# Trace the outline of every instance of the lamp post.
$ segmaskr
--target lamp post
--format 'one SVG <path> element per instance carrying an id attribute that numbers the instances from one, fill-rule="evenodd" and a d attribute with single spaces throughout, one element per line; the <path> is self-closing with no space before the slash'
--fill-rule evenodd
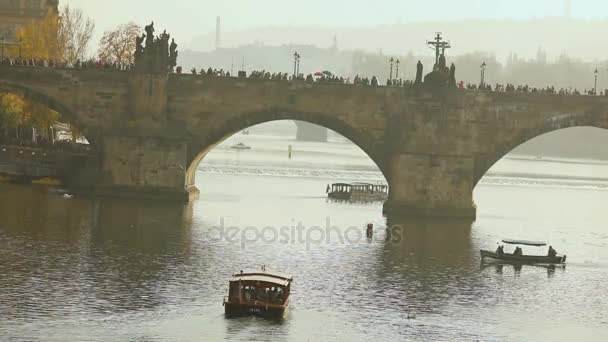
<path id="1" fill-rule="evenodd" d="M 598 72 L 599 74 L 597 67 L 596 68 L 594 72 L 594 95 L 597 95 L 597 88 Z"/>
<path id="2" fill-rule="evenodd" d="M 396 79 L 399 79 L 399 67 L 400 61 L 398 58 L 395 63 L 396 65 L 396 74 L 395 72 L 396 76 L 395 75 Z"/>
<path id="3" fill-rule="evenodd" d="M 19 40 L 19 58 L 21 61 L 22 55 L 22 50 L 23 38 L 20 37 Z"/>
<path id="4" fill-rule="evenodd" d="M 485 85 L 485 71 L 487 66 L 485 62 L 485 60 L 480 67 L 481 69 L 481 78 L 480 87 L 486 86 Z"/>
<path id="5" fill-rule="evenodd" d="M 297 58 L 297 72 L 296 76 L 299 76 L 300 74 L 300 63 L 301 57 L 298 53 Z"/>
<path id="6" fill-rule="evenodd" d="M 299 72 L 299 66 L 300 56 L 297 51 L 296 53 L 295 51 L 294 56 L 294 79 L 298 76 Z"/>
<path id="7" fill-rule="evenodd" d="M 392 56 L 389 61 L 390 63 L 390 73 L 389 80 L 391 80 L 392 82 L 393 74 L 393 69 L 394 59 Z"/>

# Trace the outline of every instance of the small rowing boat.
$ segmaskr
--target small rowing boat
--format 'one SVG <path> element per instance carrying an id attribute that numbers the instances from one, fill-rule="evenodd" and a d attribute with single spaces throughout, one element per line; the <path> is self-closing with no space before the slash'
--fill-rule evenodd
<path id="1" fill-rule="evenodd" d="M 510 240 L 506 239 L 501 242 L 510 245 L 516 245 L 517 247 L 513 253 L 505 253 L 503 247 L 504 246 L 499 246 L 496 251 L 493 252 L 488 250 L 480 250 L 481 259 L 488 258 L 510 263 L 527 264 L 564 264 L 567 257 L 566 255 L 558 255 L 550 245 L 549 252 L 545 255 L 524 255 L 521 246 L 536 247 L 542 247 L 548 245 L 544 242 L 520 240 Z"/>

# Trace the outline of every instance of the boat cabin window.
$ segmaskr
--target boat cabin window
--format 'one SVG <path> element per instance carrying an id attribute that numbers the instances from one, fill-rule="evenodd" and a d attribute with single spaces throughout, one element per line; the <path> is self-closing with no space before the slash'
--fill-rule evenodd
<path id="1" fill-rule="evenodd" d="M 332 190 L 332 192 L 350 192 L 351 190 L 351 186 L 346 184 L 333 184 L 331 188 Z"/>
<path id="2" fill-rule="evenodd" d="M 240 298 L 240 292 L 239 283 L 237 282 L 231 282 L 230 284 L 229 293 L 229 297 L 231 300 L 235 300 Z"/>
<path id="3" fill-rule="evenodd" d="M 285 289 L 281 287 L 268 285 L 269 286 L 259 286 L 247 285 L 241 287 L 243 298 L 245 302 L 252 302 L 257 301 L 275 304 L 283 304 L 285 300 Z M 233 283 L 235 284 L 231 284 L 229 297 L 231 298 L 238 299 L 238 283 Z M 236 294 L 233 294 L 233 291 L 236 291 Z"/>
<path id="4" fill-rule="evenodd" d="M 255 286 L 243 286 L 244 297 L 246 302 L 249 302 L 257 300 L 257 290 Z"/>
<path id="5" fill-rule="evenodd" d="M 266 289 L 268 297 L 268 301 L 271 303 L 276 304 L 283 304 L 284 300 L 284 292 L 282 288 L 278 287 L 272 287 Z"/>

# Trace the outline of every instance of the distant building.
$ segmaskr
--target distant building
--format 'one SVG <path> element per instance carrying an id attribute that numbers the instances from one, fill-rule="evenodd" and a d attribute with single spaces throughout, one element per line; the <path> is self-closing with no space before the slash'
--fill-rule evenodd
<path id="1" fill-rule="evenodd" d="M 542 64 L 546 64 L 547 62 L 547 54 L 540 46 L 537 51 L 536 62 Z"/>
<path id="2" fill-rule="evenodd" d="M 19 28 L 30 23 L 30 22 L 44 18 L 49 10 L 58 12 L 58 4 L 59 0 L 0 0 L 0 47 L 5 55 L 12 55 L 16 53 L 16 35 Z"/>
<path id="3" fill-rule="evenodd" d="M 14 42 L 16 38 L 16 34 L 19 27 L 29 24 L 31 21 L 41 19 L 45 17 L 49 10 L 58 11 L 58 0 L 0 0 L 0 39 L 4 38 L 8 42 Z"/>
<path id="4" fill-rule="evenodd" d="M 216 39 L 215 48 L 218 49 L 221 47 L 221 20 L 219 16 L 216 19 Z"/>

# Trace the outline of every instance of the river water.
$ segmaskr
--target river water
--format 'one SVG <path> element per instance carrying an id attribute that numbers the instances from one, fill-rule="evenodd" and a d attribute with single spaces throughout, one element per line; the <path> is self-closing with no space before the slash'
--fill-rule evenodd
<path id="1" fill-rule="evenodd" d="M 303 143 L 274 135 L 238 135 L 227 140 L 206 157 L 196 178 L 202 198 L 188 205 L 108 199 L 64 198 L 62 190 L 0 184 L 0 341 L 222 341 L 608 341 L 608 231 L 606 216 L 608 208 L 608 164 L 595 161 L 515 157 L 501 160 L 474 191 L 479 214 L 476 223 L 383 217 L 381 204 L 350 204 L 329 202 L 324 195 L 326 184 L 337 181 L 385 181 L 370 160 L 352 144 L 334 138 L 330 144 Z M 227 293 L 230 274 L 261 266 L 294 274 L 290 308 L 284 321 L 276 322 L 255 318 L 224 319 L 222 299 Z M 547 240 L 560 252 L 569 255 L 566 268 L 487 266 L 480 264 L 479 248 L 495 249 L 497 240 L 504 238 Z M 363 227 L 371 221 L 376 227 L 373 241 L 362 238 Z M 228 146 L 240 141 L 252 146 L 250 151 L 232 151 Z M 293 159 L 287 157 L 287 145 L 293 145 Z"/>

